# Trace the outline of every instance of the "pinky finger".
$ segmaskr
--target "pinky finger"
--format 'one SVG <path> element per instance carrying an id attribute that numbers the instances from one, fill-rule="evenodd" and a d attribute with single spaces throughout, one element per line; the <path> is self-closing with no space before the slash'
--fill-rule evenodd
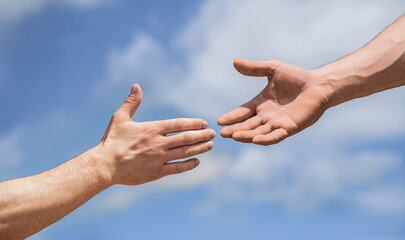
<path id="1" fill-rule="evenodd" d="M 186 161 L 177 162 L 167 163 L 163 166 L 163 171 L 165 176 L 168 175 L 170 175 L 182 173 L 193 169 L 198 166 L 200 162 L 197 158 L 193 158 Z"/>
<path id="2" fill-rule="evenodd" d="M 267 146 L 267 145 L 276 144 L 288 137 L 289 135 L 287 131 L 287 130 L 280 128 L 279 129 L 275 129 L 275 130 L 265 135 L 261 135 L 255 136 L 252 140 L 253 143 L 255 144 Z"/>

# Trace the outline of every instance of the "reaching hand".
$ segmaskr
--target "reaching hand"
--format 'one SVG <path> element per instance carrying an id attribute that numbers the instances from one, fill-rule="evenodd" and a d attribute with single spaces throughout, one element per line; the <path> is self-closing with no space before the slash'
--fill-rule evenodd
<path id="1" fill-rule="evenodd" d="M 160 121 L 146 122 L 135 122 L 130 119 L 132 117 L 141 103 L 142 97 L 141 88 L 136 84 L 132 86 L 131 93 L 122 106 L 115 112 L 98 148 L 105 167 L 107 175 L 109 175 L 113 184 L 118 184 L 135 185 L 144 183 L 155 180 L 167 175 L 175 174 L 190 170 L 198 166 L 199 160 L 195 158 L 179 162 L 169 162 L 177 159 L 188 158 L 208 151 L 213 148 L 213 141 L 209 141 L 215 137 L 215 133 L 212 129 L 207 129 L 208 123 L 200 119 L 176 119 Z M 177 132 L 183 133 L 171 134 Z"/>
<path id="2" fill-rule="evenodd" d="M 238 108 L 221 116 L 218 120 L 218 124 L 222 126 L 227 125 L 233 125 L 224 127 L 220 132 L 223 137 L 232 138 L 237 141 L 262 145 L 266 145 L 275 144 L 311 125 L 318 120 L 327 108 L 330 86 L 326 83 L 321 82 L 313 72 L 279 61 L 254 62 L 236 59 L 234 63 L 235 68 L 242 74 L 249 76 L 254 76 L 259 77 L 266 76 L 268 79 L 268 84 L 259 94 L 250 101 L 244 104 Z"/>

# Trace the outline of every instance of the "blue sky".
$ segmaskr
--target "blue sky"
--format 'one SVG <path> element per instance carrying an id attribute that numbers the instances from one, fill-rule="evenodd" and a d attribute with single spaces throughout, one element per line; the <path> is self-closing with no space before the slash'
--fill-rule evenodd
<path id="1" fill-rule="evenodd" d="M 143 104 L 134 117 L 135 122 L 181 117 L 200 117 L 208 120 L 211 127 L 218 131 L 217 117 L 253 97 L 266 84 L 266 80 L 249 78 L 238 75 L 231 65 L 235 57 L 255 60 L 278 59 L 310 69 L 315 68 L 349 54 L 362 46 L 403 13 L 405 3 L 399 0 L 377 1 L 316 1 L 207 0 L 195 1 L 65 0 L 56 2 L 48 0 L 0 0 L 0 181 L 36 174 L 51 168 L 98 144 L 111 115 L 120 105 L 135 82 L 140 84 L 144 93 Z M 390 240 L 405 239 L 405 147 L 405 112 L 402 104 L 405 100 L 405 89 L 399 88 L 341 105 L 329 110 L 316 125 L 277 145 L 265 147 L 237 143 L 217 136 L 214 151 L 201 156 L 201 165 L 191 172 L 135 187 L 115 186 L 97 196 L 64 219 L 35 235 L 31 239 L 320 239 L 353 239 Z"/>

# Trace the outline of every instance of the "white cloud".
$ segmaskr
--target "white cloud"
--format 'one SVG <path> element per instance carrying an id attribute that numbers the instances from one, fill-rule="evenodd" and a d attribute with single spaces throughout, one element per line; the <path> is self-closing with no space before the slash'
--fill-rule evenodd
<path id="1" fill-rule="evenodd" d="M 359 99 L 328 110 L 322 120 L 310 130 L 315 135 L 327 142 L 332 141 L 339 145 L 349 145 L 355 142 L 371 141 L 380 140 L 384 140 L 398 136 L 403 136 L 405 132 L 405 112 L 401 103 L 405 101 L 405 88 L 398 88 L 387 92 L 379 93 L 367 98 Z"/>
<path id="2" fill-rule="evenodd" d="M 275 152 L 277 151 L 265 151 L 261 149 L 247 147 L 240 153 L 234 165 L 229 169 L 228 173 L 231 178 L 238 179 L 245 182 L 249 182 L 253 184 L 258 184 L 267 183 L 275 181 L 277 182 L 282 180 L 279 178 L 284 178 L 285 174 L 284 169 L 294 165 L 294 160 L 288 155 L 281 151 Z"/>
<path id="3" fill-rule="evenodd" d="M 376 1 L 307 1 L 303 2 L 267 1 L 228 1 L 206 1 L 199 14 L 180 35 L 176 43 L 179 47 L 184 46 L 188 53 L 188 67 L 172 95 L 173 103 L 180 106 L 183 110 L 214 119 L 223 113 L 243 103 L 256 95 L 266 83 L 265 79 L 254 79 L 237 75 L 231 64 L 234 58 L 239 57 L 255 60 L 277 59 L 308 68 L 314 68 L 343 56 L 356 50 L 369 41 L 385 27 L 402 14 L 401 9 L 405 3 L 397 1 L 382 2 Z M 265 200 L 269 202 L 280 203 L 288 209 L 299 209 L 317 207 L 331 201 L 343 201 L 355 206 L 354 193 L 360 194 L 359 187 L 372 189 L 383 182 L 388 174 L 400 174 L 395 172 L 400 165 L 401 156 L 390 152 L 375 152 L 368 149 L 359 151 L 354 146 L 401 136 L 405 133 L 405 113 L 401 104 L 405 99 L 404 89 L 398 89 L 352 102 L 328 111 L 325 117 L 314 126 L 286 141 L 265 151 L 245 145 L 234 165 L 225 176 L 233 180 L 223 180 L 213 185 L 211 202 L 231 202 L 236 199 L 249 198 L 252 202 Z M 401 195 L 390 194 L 392 200 Z M 369 203 L 368 211 L 374 210 Z M 217 209 L 211 204 L 208 209 Z M 185 104 L 183 99 L 190 99 Z"/>
<path id="4" fill-rule="evenodd" d="M 108 58 L 109 74 L 106 80 L 113 85 L 120 85 L 134 82 L 133 79 L 141 79 L 155 73 L 156 71 L 162 64 L 162 62 L 158 60 L 162 57 L 162 51 L 160 45 L 150 36 L 144 33 L 136 35 L 127 47 L 121 50 L 119 49 L 112 51 Z"/>
<path id="5" fill-rule="evenodd" d="M 125 47 L 113 50 L 108 56 L 108 75 L 97 91 L 100 96 L 114 88 L 140 81 L 144 89 L 156 96 L 156 103 L 163 105 L 169 104 L 186 112 L 214 120 L 223 113 L 250 99 L 266 84 L 265 79 L 254 79 L 241 76 L 233 69 L 232 62 L 234 58 L 239 57 L 255 60 L 278 59 L 312 69 L 358 49 L 402 13 L 403 2 L 393 0 L 379 1 L 289 1 L 209 0 L 202 5 L 199 13 L 174 39 L 173 45 L 166 49 L 155 39 L 146 33 L 138 33 Z M 228 155 L 208 154 L 201 157 L 202 163 L 197 169 L 185 174 L 168 177 L 156 182 L 132 188 L 123 187 L 99 200 L 97 210 L 123 208 L 145 195 L 168 190 L 175 190 L 204 185 L 209 185 L 210 193 L 200 207 L 199 211 L 215 211 L 225 205 L 245 201 L 250 204 L 265 202 L 282 205 L 289 210 L 312 209 L 334 201 L 340 201 L 351 206 L 360 206 L 366 211 L 389 212 L 403 212 L 405 208 L 402 202 L 405 186 L 401 185 L 385 189 L 380 186 L 389 180 L 388 175 L 396 176 L 401 166 L 401 156 L 394 152 L 370 150 L 353 150 L 353 146 L 360 142 L 368 143 L 403 135 L 405 130 L 405 113 L 401 104 L 405 101 L 405 88 L 392 91 L 352 102 L 331 110 L 315 125 L 281 144 L 264 149 L 246 144 L 234 151 L 239 154 L 231 165 Z M 48 4 L 49 0 L 0 0 L 0 20 L 15 20 L 39 11 Z M 19 145 L 23 134 L 17 131 L 0 139 L 0 167 L 12 167 L 24 160 L 24 153 Z M 85 0 L 67 0 L 64 2 L 77 7 L 90 7 L 105 1 Z M 174 50 L 184 53 L 184 62 L 170 59 L 170 53 Z M 5 163 L 2 159 L 15 159 Z"/>
<path id="6" fill-rule="evenodd" d="M 202 7 L 200 13 L 179 36 L 176 43 L 179 47 L 186 46 L 189 65 L 176 87 L 180 90 L 173 93 L 174 102 L 187 111 L 205 115 L 215 118 L 235 106 L 255 96 L 267 82 L 263 79 L 257 79 L 240 76 L 233 68 L 232 61 L 237 57 L 256 60 L 279 59 L 290 63 L 309 68 L 314 68 L 339 58 L 359 48 L 370 40 L 389 23 L 402 14 L 400 8 L 394 5 L 405 5 L 398 1 L 381 2 L 377 1 L 311 1 L 294 1 L 288 2 L 275 0 L 271 1 L 226 1 L 206 1 Z M 189 99 L 187 104 L 181 103 L 184 98 Z M 205 97 L 197 98 L 202 91 Z"/>
<path id="7" fill-rule="evenodd" d="M 402 14 L 401 10 L 405 3 L 397 0 L 382 1 L 288 1 L 209 0 L 204 3 L 195 17 L 173 40 L 172 45 L 164 47 L 147 34 L 139 34 L 127 46 L 109 55 L 109 75 L 103 87 L 105 91 L 113 86 L 126 85 L 139 78 L 154 97 L 157 104 L 165 105 L 169 104 L 187 113 L 214 120 L 223 113 L 243 103 L 256 95 L 266 83 L 266 79 L 257 79 L 240 76 L 233 68 L 232 61 L 237 57 L 255 60 L 277 59 L 308 68 L 314 68 L 332 61 L 354 51 L 362 46 Z M 245 144 L 234 152 L 239 154 L 230 168 L 224 169 L 221 178 L 211 177 L 216 180 L 211 184 L 209 198 L 200 206 L 199 211 L 214 211 L 227 204 L 240 201 L 277 203 L 290 210 L 311 209 L 336 201 L 353 206 L 363 202 L 365 211 L 373 211 L 378 207 L 390 206 L 402 212 L 402 204 L 387 204 L 399 202 L 402 195 L 398 189 L 405 188 L 401 186 L 392 190 L 386 201 L 382 201 L 378 189 L 389 181 L 388 175 L 397 176 L 399 168 L 403 168 L 400 154 L 387 150 L 378 151 L 368 148 L 367 144 L 403 136 L 405 132 L 405 113 L 401 104 L 405 101 L 405 89 L 398 89 L 351 102 L 329 110 L 317 124 L 278 145 L 264 149 Z M 171 60 L 170 54 L 173 50 L 184 53 L 182 61 Z M 170 180 L 163 188 L 170 188 Z M 357 147 L 360 143 L 364 144 L 361 149 Z M 222 168 L 215 166 L 211 171 Z M 125 193 L 122 198 L 126 201 Z"/>
<path id="8" fill-rule="evenodd" d="M 294 152 L 283 149 L 271 150 L 248 147 L 242 151 L 236 161 L 219 182 L 213 185 L 211 189 L 211 196 L 199 207 L 198 212 L 205 212 L 209 209 L 217 209 L 229 204 L 268 202 L 279 205 L 290 211 L 303 211 L 310 210 L 331 202 L 339 202 L 353 206 L 362 203 L 362 208 L 368 211 L 375 211 L 377 206 L 386 207 L 390 206 L 397 210 L 403 210 L 402 199 L 402 193 L 391 191 L 387 198 L 377 199 L 384 194 L 375 193 L 378 184 L 389 180 L 390 174 L 397 173 L 402 164 L 399 156 L 389 152 L 379 152 L 373 151 L 360 153 L 355 155 L 343 155 L 335 154 L 321 158 L 307 158 L 315 156 L 303 156 L 298 148 Z M 383 208 L 376 211 L 385 212 Z M 397 203 L 392 206 L 388 203 Z"/>
<path id="9" fill-rule="evenodd" d="M 402 185 L 401 187 L 396 186 L 394 187 L 389 187 L 371 190 L 367 192 L 363 192 L 356 195 L 355 199 L 354 199 L 358 207 L 369 210 L 369 209 L 373 209 L 373 213 L 374 212 L 381 214 L 386 214 L 402 216 L 405 212 L 405 201 L 403 200 L 405 197 L 405 190 Z"/>
<path id="10" fill-rule="evenodd" d="M 144 185 L 132 187 L 124 186 L 117 187 L 115 191 L 101 199 L 95 206 L 94 211 L 98 212 L 99 209 L 108 210 L 122 209 L 134 203 L 136 200 L 149 194 L 153 194 L 159 192 L 178 190 L 204 185 L 208 184 L 216 179 L 223 172 L 230 162 L 228 156 L 224 154 L 219 154 L 214 152 L 210 152 L 198 157 L 201 162 L 197 168 L 188 172 L 176 175 L 167 176 L 157 181 L 149 183 Z"/>
<path id="11" fill-rule="evenodd" d="M 39 12 L 54 1 L 48 0 L 0 0 L 0 22 L 2 21 L 7 22 L 19 20 L 31 15 Z M 81 9 L 85 8 L 94 7 L 107 2 L 110 2 L 110 0 L 64 0 L 63 2 L 68 5 Z"/>
<path id="12" fill-rule="evenodd" d="M 204 184 L 211 182 L 219 176 L 228 166 L 230 162 L 229 156 L 226 154 L 220 154 L 215 152 L 211 152 L 198 157 L 201 161 L 201 165 L 194 170 L 181 174 L 168 176 L 162 181 L 154 183 L 156 185 L 160 188 L 166 188 L 164 189 L 173 188 L 185 188 L 192 187 Z"/>
<path id="13" fill-rule="evenodd" d="M 98 6 L 98 5 L 103 4 L 110 2 L 112 1 L 110 0 L 65 0 L 65 2 L 69 5 L 71 5 L 80 8 L 86 8 Z"/>
<path id="14" fill-rule="evenodd" d="M 29 15 L 37 12 L 41 10 L 44 5 L 49 1 L 47 0 L 0 0 L 0 20 L 16 20 L 21 18 L 21 17 Z"/>
<path id="15" fill-rule="evenodd" d="M 95 101 L 105 101 L 107 95 L 112 98 L 122 91 L 127 90 L 132 84 L 137 83 L 142 87 L 144 98 L 142 109 L 151 108 L 152 105 L 166 105 L 168 100 L 164 98 L 167 91 L 167 82 L 178 75 L 176 72 L 177 68 L 173 66 L 173 62 L 167 60 L 167 53 L 158 41 L 153 38 L 148 34 L 144 33 L 137 33 L 127 45 L 121 48 L 115 48 L 108 53 L 107 60 L 108 73 L 105 79 L 95 85 L 93 90 Z"/>

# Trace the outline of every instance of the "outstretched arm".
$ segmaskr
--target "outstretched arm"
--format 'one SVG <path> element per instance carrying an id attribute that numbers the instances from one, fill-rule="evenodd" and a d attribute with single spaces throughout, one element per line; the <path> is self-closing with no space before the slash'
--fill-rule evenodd
<path id="1" fill-rule="evenodd" d="M 405 16 L 403 16 L 387 28 L 366 46 L 352 54 L 332 63 L 311 71 L 279 61 L 254 62 L 236 59 L 234 63 L 236 69 L 241 73 L 248 76 L 267 76 L 268 84 L 255 98 L 232 111 L 221 116 L 218 120 L 219 125 L 226 126 L 220 131 L 223 137 L 232 138 L 237 141 L 265 145 L 275 144 L 290 136 L 303 130 L 316 122 L 328 108 L 353 99 L 366 96 L 384 90 L 404 85 L 405 81 Z"/>
<path id="2" fill-rule="evenodd" d="M 344 58 L 315 70 L 313 72 L 320 81 L 325 81 L 329 83 L 331 87 L 332 93 L 329 100 L 329 107 L 357 98 L 363 97 L 381 91 L 401 86 L 405 84 L 405 15 L 404 15 L 381 33 L 373 40 L 361 49 L 354 53 Z"/>
<path id="3" fill-rule="evenodd" d="M 210 141 L 215 137 L 215 131 L 207 129 L 208 123 L 200 119 L 178 119 L 140 123 L 132 121 L 131 118 L 141 103 L 142 93 L 139 85 L 134 85 L 129 96 L 121 107 L 113 116 L 100 144 L 92 149 L 69 161 L 51 170 L 34 176 L 12 180 L 0 183 L 0 239 L 23 239 L 35 233 L 59 220 L 80 206 L 100 192 L 115 184 L 137 185 L 158 179 L 167 175 L 175 174 L 190 170 L 198 166 L 199 160 L 195 158 L 180 162 L 169 162 L 176 159 L 187 158 L 211 150 L 214 144 Z M 182 132 L 175 134 L 169 133 Z"/>

